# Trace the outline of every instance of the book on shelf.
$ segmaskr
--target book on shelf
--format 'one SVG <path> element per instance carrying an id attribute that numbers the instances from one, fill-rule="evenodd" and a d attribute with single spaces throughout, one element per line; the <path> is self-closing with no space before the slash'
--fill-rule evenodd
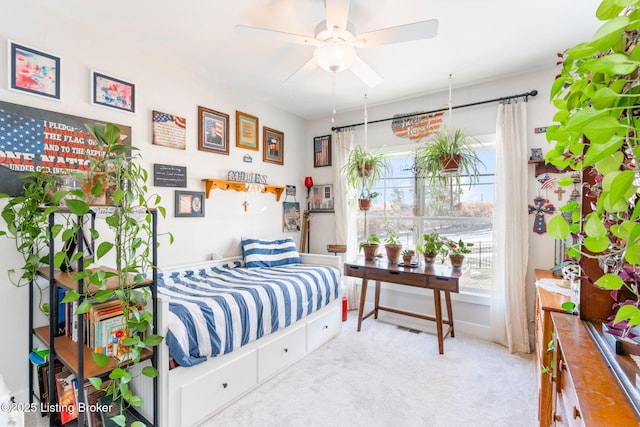
<path id="1" fill-rule="evenodd" d="M 77 418 L 78 413 L 77 408 L 77 402 L 73 385 L 73 381 L 76 377 L 65 368 L 63 370 L 55 374 L 57 396 L 57 400 L 59 407 L 60 420 L 63 425 Z"/>
<path id="2" fill-rule="evenodd" d="M 88 408 L 93 409 L 98 408 L 98 400 L 106 394 L 105 390 L 108 386 L 111 380 L 106 380 L 102 382 L 102 389 L 99 390 L 93 387 L 93 386 L 90 382 L 86 382 L 84 387 L 85 399 Z M 101 412 L 97 410 L 91 410 L 87 413 L 86 417 L 89 427 L 103 427 L 101 416 Z"/>
<path id="3" fill-rule="evenodd" d="M 39 374 L 40 398 L 40 402 L 43 402 L 45 404 L 40 406 L 42 416 L 46 416 L 50 415 L 46 408 L 50 404 L 54 404 L 56 400 L 55 391 L 56 389 L 54 384 L 54 390 L 53 403 L 49 398 L 49 363 L 45 363 L 45 364 L 38 366 Z M 54 364 L 54 376 L 63 370 L 63 365 L 59 362 L 57 360 Z M 55 421 L 59 421 L 59 413 L 54 411 L 53 416 Z"/>
<path id="4" fill-rule="evenodd" d="M 103 427 L 119 427 L 111 418 L 116 416 L 120 414 L 120 399 L 114 401 L 112 395 L 106 395 L 106 394 L 99 398 L 97 402 L 100 407 L 107 406 L 109 410 L 100 412 L 102 424 Z"/>

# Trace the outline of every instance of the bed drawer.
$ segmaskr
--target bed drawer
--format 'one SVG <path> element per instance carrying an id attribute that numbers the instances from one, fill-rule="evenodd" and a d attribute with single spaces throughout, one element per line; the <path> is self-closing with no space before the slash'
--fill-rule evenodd
<path id="1" fill-rule="evenodd" d="M 335 307 L 321 317 L 317 318 L 307 324 L 307 351 L 310 352 L 316 349 L 320 346 L 339 334 L 342 326 L 342 319 L 341 306 L 334 304 Z"/>
<path id="2" fill-rule="evenodd" d="M 258 381 L 262 381 L 287 366 L 298 360 L 304 356 L 306 352 L 306 327 L 303 323 L 285 335 L 281 336 L 276 340 L 258 348 Z"/>
<path id="3" fill-rule="evenodd" d="M 257 354 L 255 350 L 236 359 L 216 370 L 181 388 L 181 425 L 190 426 L 202 420 L 216 410 L 242 394 L 257 384 Z"/>

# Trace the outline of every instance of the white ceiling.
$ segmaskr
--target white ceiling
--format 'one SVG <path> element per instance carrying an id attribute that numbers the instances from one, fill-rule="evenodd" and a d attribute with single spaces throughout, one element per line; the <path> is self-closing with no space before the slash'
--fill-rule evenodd
<path id="1" fill-rule="evenodd" d="M 590 38 L 599 25 L 594 15 L 600 0 L 351 0 L 349 19 L 358 33 L 430 19 L 439 19 L 439 32 L 436 38 L 357 50 L 359 56 L 384 78 L 384 83 L 369 89 L 348 70 L 335 74 L 335 90 L 332 73 L 317 69 L 310 74 L 283 81 L 312 57 L 314 48 L 275 40 L 254 38 L 236 33 L 235 25 L 241 24 L 312 36 L 315 26 L 325 19 L 324 0 L 146 0 L 120 0 L 98 1 L 76 0 L 31 0 L 49 11 L 54 23 L 58 17 L 78 21 L 78 26 L 104 33 L 151 53 L 177 61 L 218 82 L 253 92 L 257 98 L 306 119 L 330 116 L 334 104 L 339 112 L 362 107 L 365 92 L 370 105 L 447 90 L 451 73 L 454 88 L 543 68 L 553 67 L 557 60 L 556 53 Z"/>

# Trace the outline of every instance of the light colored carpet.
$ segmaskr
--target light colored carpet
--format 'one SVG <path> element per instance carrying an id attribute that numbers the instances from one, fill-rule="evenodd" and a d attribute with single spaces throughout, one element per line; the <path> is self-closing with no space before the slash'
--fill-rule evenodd
<path id="1" fill-rule="evenodd" d="M 467 336 L 445 339 L 445 355 L 438 355 L 437 337 L 431 333 L 414 333 L 372 318 L 366 320 L 360 333 L 356 332 L 357 322 L 355 312 L 349 312 L 349 320 L 343 324 L 342 334 L 205 422 L 202 427 L 232 426 L 251 427 L 350 426 L 456 427 L 461 426 L 537 426 L 537 393 L 535 364 L 532 355 L 511 355 L 504 347 Z"/>

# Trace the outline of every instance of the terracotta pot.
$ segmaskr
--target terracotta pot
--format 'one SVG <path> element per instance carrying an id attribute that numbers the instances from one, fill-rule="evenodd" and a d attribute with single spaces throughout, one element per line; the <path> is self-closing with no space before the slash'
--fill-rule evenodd
<path id="1" fill-rule="evenodd" d="M 385 247 L 387 255 L 388 260 L 390 264 L 397 264 L 401 254 L 402 249 L 402 245 L 396 245 L 386 244 Z"/>
<path id="2" fill-rule="evenodd" d="M 410 266 L 411 264 L 412 257 L 410 256 L 403 256 L 403 260 L 404 266 Z"/>
<path id="3" fill-rule="evenodd" d="M 450 260 L 453 268 L 461 268 L 464 259 L 464 255 L 449 255 Z"/>
<path id="4" fill-rule="evenodd" d="M 360 210 L 369 210 L 371 206 L 371 199 L 358 199 L 359 203 L 359 206 Z"/>
<path id="5" fill-rule="evenodd" d="M 430 265 L 434 263 L 437 256 L 437 254 L 424 254 L 424 256 L 425 264 Z"/>
<path id="6" fill-rule="evenodd" d="M 358 166 L 359 175 L 364 177 L 368 177 L 371 175 L 373 167 L 373 165 L 368 163 L 365 163 L 364 166 L 364 171 L 363 171 L 361 166 Z"/>
<path id="7" fill-rule="evenodd" d="M 449 173 L 456 172 L 458 169 L 460 160 L 462 159 L 462 156 L 458 154 L 455 154 L 449 157 L 442 157 L 439 159 L 443 172 Z"/>
<path id="8" fill-rule="evenodd" d="M 364 252 L 365 260 L 374 260 L 377 251 L 379 246 L 378 244 L 365 244 L 361 246 Z"/>

